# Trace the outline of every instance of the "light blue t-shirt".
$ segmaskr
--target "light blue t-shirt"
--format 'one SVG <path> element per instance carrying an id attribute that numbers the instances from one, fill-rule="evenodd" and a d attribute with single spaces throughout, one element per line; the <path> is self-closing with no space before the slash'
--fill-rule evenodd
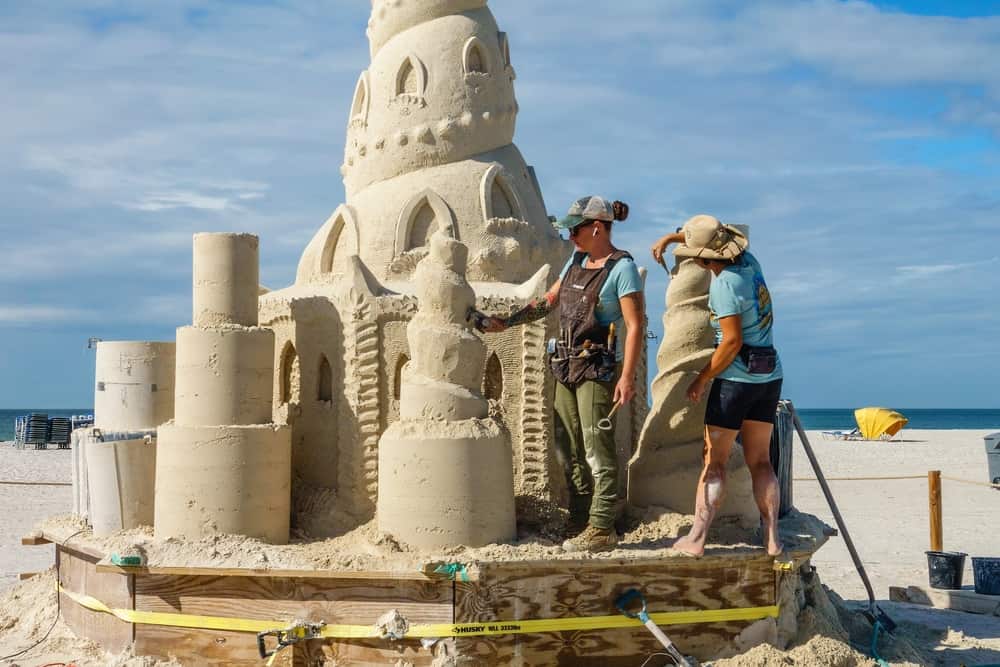
<path id="1" fill-rule="evenodd" d="M 712 280 L 709 292 L 709 308 L 711 312 L 711 324 L 715 330 L 716 342 L 721 342 L 722 336 L 719 319 L 735 315 L 740 315 L 744 344 L 757 347 L 773 346 L 773 304 L 759 263 L 751 253 L 745 251 L 734 264 L 727 267 Z M 779 357 L 774 371 L 769 374 L 750 374 L 744 361 L 739 356 L 717 377 L 733 381 L 753 383 L 766 383 L 783 377 Z"/>
<path id="2" fill-rule="evenodd" d="M 623 360 L 624 347 L 627 331 L 620 304 L 620 298 L 643 291 L 643 283 L 636 264 L 632 259 L 625 257 L 616 262 L 610 271 L 606 280 L 599 293 L 599 302 L 595 310 L 595 318 L 600 324 L 605 325 L 615 324 L 616 330 L 616 356 L 619 361 Z M 572 265 L 573 256 L 571 256 L 560 273 L 560 280 L 564 278 Z M 586 262 L 590 257 L 585 255 L 582 261 Z"/>

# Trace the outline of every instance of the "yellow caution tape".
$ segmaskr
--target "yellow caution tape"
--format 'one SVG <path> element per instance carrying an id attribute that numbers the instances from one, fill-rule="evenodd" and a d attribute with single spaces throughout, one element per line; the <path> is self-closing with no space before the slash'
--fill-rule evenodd
<path id="1" fill-rule="evenodd" d="M 642 627 L 643 622 L 620 615 L 517 621 L 495 621 L 476 623 L 430 624 L 412 624 L 406 634 L 406 638 L 431 638 L 473 636 L 487 636 Z M 287 627 L 290 622 L 286 620 L 258 620 L 143 611 L 110 608 L 102 602 L 90 596 L 69 591 L 57 584 L 58 590 L 80 605 L 93 611 L 111 614 L 126 622 L 140 624 L 257 633 Z M 712 610 L 652 613 L 648 616 L 658 625 L 692 624 L 758 620 L 778 616 L 779 606 L 755 607 Z M 383 637 L 374 625 L 331 624 L 324 627 L 320 636 L 330 639 L 370 639 Z"/>

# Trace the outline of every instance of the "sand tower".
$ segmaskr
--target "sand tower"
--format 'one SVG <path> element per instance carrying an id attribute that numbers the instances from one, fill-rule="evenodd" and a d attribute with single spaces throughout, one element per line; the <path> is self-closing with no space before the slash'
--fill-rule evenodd
<path id="1" fill-rule="evenodd" d="M 216 533 L 244 534 L 279 544 L 288 541 L 290 504 L 290 445 L 288 428 L 272 425 L 272 389 L 275 340 L 273 330 L 258 327 L 258 237 L 247 234 L 196 234 L 194 240 L 194 325 L 177 329 L 175 420 L 159 428 L 156 472 L 155 531 L 157 538 L 175 536 L 193 539 Z"/>
<path id="2" fill-rule="evenodd" d="M 673 270 L 667 292 L 667 309 L 663 319 L 664 337 L 657 355 L 658 372 L 652 384 L 652 408 L 641 432 L 636 453 L 628 469 L 628 501 L 632 507 L 659 506 L 690 514 L 694 511 L 695 494 L 702 467 L 705 402 L 695 406 L 685 397 L 687 388 L 714 353 L 713 333 L 709 323 L 708 296 L 711 274 L 688 259 L 678 262 Z M 748 473 L 739 447 L 735 447 L 727 468 L 727 490 L 719 515 L 739 516 L 752 523 L 759 519 Z"/>
<path id="3" fill-rule="evenodd" d="M 89 519 L 96 535 L 108 535 L 120 530 L 153 524 L 156 439 L 151 437 L 157 427 L 174 417 L 175 344 L 170 342 L 126 341 L 102 341 L 97 343 L 94 398 L 95 416 L 94 428 L 75 431 L 73 435 L 73 462 L 74 512 Z"/>
<path id="4" fill-rule="evenodd" d="M 469 280 L 519 282 L 527 280 L 544 264 L 565 259 L 558 236 L 549 223 L 536 177 L 513 142 L 517 110 L 509 45 L 484 0 L 373 0 L 369 31 L 371 66 L 360 75 L 350 109 L 342 171 L 347 199 L 315 237 L 301 259 L 296 282 L 300 284 L 349 269 L 348 257 L 356 254 L 380 281 L 406 279 L 411 275 L 417 261 L 426 254 L 431 235 L 439 230 L 469 246 Z"/>
<path id="5" fill-rule="evenodd" d="M 294 285 L 262 295 L 260 322 L 276 330 L 275 419 L 292 427 L 295 525 L 315 536 L 333 535 L 374 518 L 378 495 L 380 437 L 401 415 L 401 372 L 414 357 L 406 330 L 418 307 L 412 277 L 435 232 L 457 240 L 468 248 L 467 274 L 480 311 L 498 313 L 513 311 L 544 292 L 572 251 L 551 226 L 536 177 L 513 142 L 518 109 L 509 42 L 484 0 L 373 0 L 368 32 L 371 62 L 361 73 L 348 108 L 344 159 L 341 169 L 347 195 L 302 253 Z M 562 470 L 552 447 L 551 378 L 545 366 L 545 346 L 554 322 L 539 321 L 513 330 L 482 337 L 487 349 L 476 386 L 493 403 L 511 437 L 516 495 L 558 500 L 565 491 Z M 643 395 L 628 418 L 619 420 L 622 442 L 632 442 L 646 413 Z"/>
<path id="6" fill-rule="evenodd" d="M 408 326 L 408 336 L 413 358 L 403 370 L 400 418 L 382 435 L 379 445 L 379 488 L 377 514 L 380 530 L 418 547 L 479 546 L 515 538 L 514 485 L 509 435 L 496 420 L 487 417 L 488 403 L 479 391 L 481 365 L 485 362 L 486 347 L 466 322 L 466 315 L 475 304 L 475 295 L 465 278 L 467 248 L 440 232 L 432 236 L 429 254 L 418 266 L 415 276 L 419 310 Z"/>

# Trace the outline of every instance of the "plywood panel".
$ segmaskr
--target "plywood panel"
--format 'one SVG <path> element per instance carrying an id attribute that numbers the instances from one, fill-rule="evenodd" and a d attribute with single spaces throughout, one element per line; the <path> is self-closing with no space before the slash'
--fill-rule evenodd
<path id="1" fill-rule="evenodd" d="M 59 546 L 56 557 L 60 584 L 67 590 L 92 596 L 113 608 L 132 609 L 131 577 L 127 575 L 100 573 L 95 570 L 97 557 Z M 109 652 L 118 653 L 130 647 L 133 639 L 133 626 L 109 614 L 92 611 L 79 605 L 64 594 L 60 594 L 61 614 L 69 627 L 79 636 L 96 642 Z"/>
<path id="2" fill-rule="evenodd" d="M 387 611 L 396 609 L 413 623 L 432 623 L 451 622 L 453 615 L 453 586 L 451 581 L 427 582 L 388 580 L 369 581 L 316 579 L 290 579 L 259 577 L 210 577 L 152 575 L 136 578 L 136 608 L 140 610 L 283 621 L 303 620 L 362 625 L 372 624 Z M 259 662 L 254 634 L 191 630 L 154 626 L 137 626 L 136 651 L 145 655 L 197 655 L 203 665 L 233 664 L 240 661 Z M 343 642 L 323 648 L 323 642 L 310 642 L 311 646 L 297 649 L 302 655 L 324 653 L 351 660 L 344 664 L 393 664 L 401 657 L 410 661 L 423 651 L 418 642 L 409 642 L 399 651 L 388 642 Z"/>
<path id="3" fill-rule="evenodd" d="M 715 557 L 701 560 L 674 558 L 651 562 L 609 561 L 580 562 L 571 567 L 535 567 L 519 570 L 483 564 L 479 583 L 456 583 L 456 623 L 611 615 L 619 613 L 613 604 L 620 594 L 633 587 L 644 592 L 651 612 L 681 611 L 774 605 L 775 577 L 770 558 L 729 560 Z M 455 641 L 458 652 L 485 665 L 515 665 L 547 667 L 554 665 L 632 667 L 656 651 L 659 644 L 645 628 L 551 633 L 494 638 L 462 638 Z M 669 626 L 664 630 L 687 653 L 700 658 L 711 657 L 750 623 L 746 622 Z"/>

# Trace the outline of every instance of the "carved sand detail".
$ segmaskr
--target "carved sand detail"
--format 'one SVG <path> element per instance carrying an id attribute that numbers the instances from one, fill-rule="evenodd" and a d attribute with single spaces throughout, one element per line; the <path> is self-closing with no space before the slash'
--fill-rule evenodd
<path id="1" fill-rule="evenodd" d="M 674 268 L 667 292 L 667 309 L 663 321 L 664 337 L 657 356 L 658 373 L 652 384 L 652 407 L 643 427 L 635 456 L 629 465 L 628 500 L 633 507 L 659 506 L 689 514 L 693 513 L 695 493 L 702 466 L 704 402 L 694 405 L 686 397 L 687 388 L 711 357 L 714 349 L 714 339 L 709 321 L 708 296 L 711 274 L 689 260 L 684 260 Z M 736 515 L 754 521 L 758 518 L 749 476 L 743 461 L 742 451 L 736 446 L 730 461 L 726 496 L 720 515 Z"/>
<path id="2" fill-rule="evenodd" d="M 468 248 L 439 231 L 431 239 L 429 256 L 420 263 L 414 276 L 419 309 L 406 330 L 412 358 L 403 370 L 399 420 L 386 430 L 379 443 L 379 476 L 377 518 L 380 531 L 420 548 L 438 548 L 462 545 L 479 546 L 515 538 L 514 486 L 510 437 L 500 423 L 488 416 L 488 402 L 480 392 L 487 347 L 471 330 L 465 318 L 477 299 L 465 276 Z"/>

